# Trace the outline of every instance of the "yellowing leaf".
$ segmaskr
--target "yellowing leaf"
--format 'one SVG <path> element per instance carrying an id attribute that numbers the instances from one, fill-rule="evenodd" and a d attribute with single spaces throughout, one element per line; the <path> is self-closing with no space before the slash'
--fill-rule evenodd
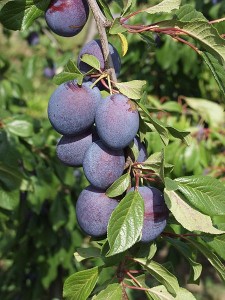
<path id="1" fill-rule="evenodd" d="M 118 35 L 121 41 L 122 45 L 122 55 L 125 56 L 128 50 L 128 43 L 126 38 L 122 33 L 118 33 Z"/>

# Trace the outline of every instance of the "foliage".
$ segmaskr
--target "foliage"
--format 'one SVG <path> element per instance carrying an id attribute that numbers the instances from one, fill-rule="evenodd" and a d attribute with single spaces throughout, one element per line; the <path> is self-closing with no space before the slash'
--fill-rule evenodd
<path id="1" fill-rule="evenodd" d="M 135 101 L 139 109 L 140 117 L 139 137 L 146 144 L 149 157 L 143 162 L 131 162 L 123 175 L 107 189 L 108 197 L 116 197 L 124 194 L 130 185 L 149 183 L 164 192 L 165 201 L 170 212 L 168 224 L 164 231 L 155 241 L 146 244 L 139 242 L 144 212 L 143 200 L 137 189 L 123 197 L 109 221 L 107 236 L 102 239 L 87 238 L 80 230 L 75 217 L 75 206 L 78 196 L 87 183 L 80 168 L 75 170 L 62 165 L 56 157 L 55 149 L 59 136 L 52 129 L 46 116 L 47 101 L 55 88 L 51 81 L 43 76 L 43 68 L 50 66 L 56 69 L 55 83 L 59 84 L 72 79 L 77 79 L 80 85 L 86 74 L 82 74 L 77 67 L 71 49 L 70 43 L 54 35 L 48 29 L 42 17 L 50 1 L 15 1 L 3 1 L 0 5 L 0 21 L 3 25 L 2 36 L 5 41 L 5 54 L 0 54 L 0 103 L 1 107 L 0 130 L 0 238 L 0 277 L 1 285 L 0 294 L 2 299 L 46 299 L 61 298 L 64 281 L 63 296 L 67 299 L 126 299 L 126 291 L 133 300 L 140 291 L 149 299 L 196 299 L 187 289 L 184 277 L 178 275 L 176 257 L 184 258 L 190 266 L 189 282 L 197 284 L 202 273 L 201 257 L 205 257 L 223 281 L 225 280 L 224 255 L 225 211 L 224 106 L 223 102 L 225 93 L 224 74 L 225 45 L 224 38 L 225 28 L 223 19 L 214 22 L 209 20 L 221 18 L 225 10 L 225 3 L 209 4 L 209 0 L 195 5 L 195 1 L 166 0 L 162 1 L 115 1 L 109 4 L 105 1 L 98 1 L 101 8 L 107 18 L 113 21 L 107 37 L 123 56 L 121 74 L 114 88 Z M 82 59 L 93 68 L 88 75 L 97 73 L 102 82 L 110 86 L 107 75 L 100 74 L 99 61 L 88 55 Z M 39 32 L 41 43 L 35 46 L 27 46 L 25 40 L 32 31 Z M 139 156 L 134 145 L 129 145 L 135 159 Z M 163 249 L 169 250 L 169 255 L 160 260 Z M 9 30 L 22 30 L 16 36 Z M 14 53 L 9 47 L 17 43 Z M 26 51 L 20 51 L 25 44 Z M 106 91 L 102 94 L 106 96 L 110 93 Z"/>

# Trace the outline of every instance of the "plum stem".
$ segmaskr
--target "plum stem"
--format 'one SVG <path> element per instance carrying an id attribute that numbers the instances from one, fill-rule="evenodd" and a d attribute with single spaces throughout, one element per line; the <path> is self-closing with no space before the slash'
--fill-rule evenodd
<path id="1" fill-rule="evenodd" d="M 102 47 L 104 59 L 106 67 L 107 70 L 112 80 L 112 81 L 117 82 L 117 79 L 111 55 L 109 51 L 109 47 L 108 40 L 105 28 L 110 26 L 111 22 L 108 20 L 106 18 L 103 14 L 100 8 L 95 0 L 87 0 L 88 3 L 92 11 L 94 18 L 95 19 L 99 35 Z"/>
<path id="2" fill-rule="evenodd" d="M 103 73 L 103 74 L 98 77 L 91 86 L 92 89 L 99 81 L 100 81 L 107 76 L 107 75 Z"/>

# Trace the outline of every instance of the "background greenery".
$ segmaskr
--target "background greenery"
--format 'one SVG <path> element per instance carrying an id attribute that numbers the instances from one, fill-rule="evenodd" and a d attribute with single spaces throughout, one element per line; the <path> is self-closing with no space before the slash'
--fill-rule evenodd
<path id="1" fill-rule="evenodd" d="M 43 19 L 39 19 L 25 32 L 14 32 L 4 29 L 0 24 L 0 200 L 0 298 L 6 300 L 41 300 L 61 299 L 63 282 L 69 274 L 99 264 L 98 259 L 81 263 L 74 259 L 73 254 L 78 247 L 90 245 L 90 241 L 82 233 L 76 223 L 74 207 L 79 193 L 87 184 L 81 169 L 73 169 L 62 165 L 56 158 L 55 147 L 59 137 L 48 122 L 46 110 L 49 97 L 56 87 L 50 78 L 46 77 L 46 66 L 59 73 L 69 58 L 75 58 L 83 44 L 94 37 L 95 31 L 89 31 L 91 19 L 83 31 L 75 38 L 59 38 L 49 31 Z M 147 79 L 148 95 L 145 100 L 147 106 L 168 110 L 166 114 L 158 113 L 156 117 L 181 130 L 191 131 L 189 148 L 172 137 L 166 153 L 166 162 L 176 165 L 170 178 L 189 175 L 209 174 L 224 181 L 225 177 L 225 152 L 224 103 L 216 83 L 203 61 L 192 49 L 173 40 L 169 37 L 152 35 L 149 46 L 137 35 L 128 36 L 129 48 L 128 53 L 122 59 L 122 70 L 119 80 L 124 81 L 135 79 Z M 204 258 L 199 258 L 204 266 L 203 276 L 199 286 L 187 285 L 196 295 L 196 299 L 225 299 L 225 290 L 218 276 Z M 161 262 L 172 261 L 175 271 L 181 282 L 185 285 L 189 274 L 188 266 L 179 253 L 163 242 L 157 255 L 157 261 Z M 183 3 L 191 3 L 209 19 L 221 18 L 225 12 L 225 2 L 206 1 L 183 1 Z M 152 132 L 148 136 L 148 154 L 161 150 L 161 141 L 158 135 Z M 39 44 L 31 46 L 28 42 L 28 37 L 31 32 L 38 32 Z M 143 293 L 130 293 L 131 299 L 145 299 Z M 140 21 L 145 23 L 157 21 L 147 14 Z M 104 274 L 105 278 L 113 276 L 113 268 L 108 268 Z M 110 39 L 112 43 L 121 51 L 119 40 Z M 136 1 L 139 7 L 149 1 Z M 113 3 L 115 15 L 119 8 Z"/>

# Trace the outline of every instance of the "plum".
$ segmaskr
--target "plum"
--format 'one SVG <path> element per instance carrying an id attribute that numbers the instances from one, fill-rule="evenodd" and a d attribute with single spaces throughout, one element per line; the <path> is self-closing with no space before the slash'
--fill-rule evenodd
<path id="1" fill-rule="evenodd" d="M 43 73 L 46 78 L 48 78 L 52 79 L 54 76 L 56 72 L 55 67 L 53 67 L 47 66 L 49 67 L 45 67 Z"/>
<path id="2" fill-rule="evenodd" d="M 83 231 L 87 234 L 94 237 L 101 237 L 107 233 L 107 228 L 110 216 L 118 204 L 117 200 L 107 197 L 104 191 L 97 189 L 90 185 L 83 190 L 79 196 L 76 205 L 76 214 L 78 223 Z"/>
<path id="3" fill-rule="evenodd" d="M 83 165 L 84 173 L 90 183 L 94 186 L 101 189 L 105 189 L 109 187 L 112 183 L 122 175 L 124 168 L 125 163 L 125 159 L 123 150 L 115 150 L 111 149 L 106 146 L 100 140 L 93 143 L 88 149 L 85 154 L 83 161 Z"/>
<path id="4" fill-rule="evenodd" d="M 129 145 L 136 135 L 139 127 L 139 115 L 138 111 L 134 102 L 130 100 L 125 96 L 121 94 L 114 94 L 104 99 L 97 108 L 95 120 L 98 134 L 101 140 L 109 147 L 113 149 L 122 149 Z"/>
<path id="5" fill-rule="evenodd" d="M 78 55 L 78 59 L 77 64 L 78 68 L 84 73 L 86 73 L 92 69 L 92 67 L 85 63 L 81 61 L 81 57 L 85 54 L 89 54 L 95 56 L 100 62 L 100 67 L 102 71 L 105 69 L 104 57 L 100 40 L 93 40 L 89 42 L 83 47 Z M 118 76 L 120 71 L 121 66 L 121 62 L 120 57 L 115 47 L 113 47 L 109 42 L 109 51 L 111 55 L 116 75 Z"/>
<path id="6" fill-rule="evenodd" d="M 30 33 L 27 38 L 27 41 L 29 45 L 34 46 L 38 44 L 39 44 L 40 40 L 39 38 L 39 34 L 37 32 L 34 31 L 30 32 Z"/>
<path id="7" fill-rule="evenodd" d="M 86 0 L 52 0 L 45 14 L 45 18 L 48 25 L 51 30 L 55 33 L 60 36 L 67 37 L 71 37 L 77 35 L 83 28 L 87 21 L 89 13 L 89 8 L 88 4 Z"/>
<path id="8" fill-rule="evenodd" d="M 147 158 L 147 151 L 145 145 L 141 142 L 139 137 L 137 135 L 134 139 L 134 144 L 138 147 L 139 153 L 138 157 L 136 161 L 139 162 L 144 162 Z"/>
<path id="9" fill-rule="evenodd" d="M 144 200 L 145 211 L 144 214 L 144 221 L 142 230 L 142 234 L 141 241 L 144 242 L 149 242 L 155 239 L 161 234 L 165 227 L 167 223 L 168 215 L 168 209 L 165 203 L 163 195 L 160 190 L 156 189 L 158 188 L 152 187 L 143 186 L 138 188 L 138 190 Z M 132 191 L 135 189 L 133 188 L 132 188 L 128 191 Z"/>
<path id="10" fill-rule="evenodd" d="M 92 142 L 96 141 L 98 138 L 97 133 L 95 127 L 91 129 L 90 129 L 85 132 L 75 136 L 62 136 L 57 145 L 56 150 L 57 155 L 61 162 L 69 166 L 82 166 L 84 156 L 88 148 L 91 146 Z"/>
<path id="11" fill-rule="evenodd" d="M 86 82 L 79 86 L 76 81 L 70 81 L 60 85 L 54 92 L 51 97 L 48 106 L 48 116 L 51 123 L 55 130 L 63 135 L 76 135 L 81 133 L 85 131 L 93 125 L 95 117 L 97 107 L 102 99 L 99 89 L 97 87 L 91 88 L 91 82 Z"/>

